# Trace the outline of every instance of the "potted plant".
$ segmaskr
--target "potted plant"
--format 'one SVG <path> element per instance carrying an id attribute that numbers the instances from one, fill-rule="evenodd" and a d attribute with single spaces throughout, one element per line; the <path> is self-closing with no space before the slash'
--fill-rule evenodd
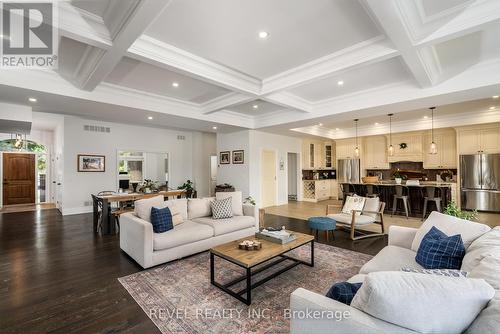
<path id="1" fill-rule="evenodd" d="M 176 189 L 181 190 L 185 190 L 186 192 L 186 197 L 188 198 L 192 198 L 193 194 L 195 191 L 193 182 L 190 180 L 188 180 Z"/>
<path id="2" fill-rule="evenodd" d="M 400 172 L 399 169 L 397 171 L 392 174 L 394 175 L 392 175 L 395 179 L 396 184 L 401 184 L 404 177 Z"/>
<path id="3" fill-rule="evenodd" d="M 440 175 L 441 179 L 444 181 L 449 182 L 453 176 L 453 172 L 450 170 L 445 170 L 447 171 L 443 171 Z"/>
<path id="4" fill-rule="evenodd" d="M 244 204 L 249 204 L 255 206 L 256 204 L 256 202 L 254 198 L 250 196 L 249 195 L 246 199 L 245 197 Z"/>
<path id="5" fill-rule="evenodd" d="M 478 216 L 477 210 L 471 211 L 463 211 L 458 208 L 455 202 L 451 201 L 446 207 L 444 211 L 444 215 L 445 214 L 463 219 L 468 220 L 474 221 L 477 220 Z"/>

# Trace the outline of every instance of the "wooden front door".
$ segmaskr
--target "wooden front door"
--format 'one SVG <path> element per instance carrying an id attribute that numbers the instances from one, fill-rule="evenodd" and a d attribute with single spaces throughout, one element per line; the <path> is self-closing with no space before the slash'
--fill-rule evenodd
<path id="1" fill-rule="evenodd" d="M 35 204 L 35 154 L 3 153 L 3 205 L 22 204 Z"/>

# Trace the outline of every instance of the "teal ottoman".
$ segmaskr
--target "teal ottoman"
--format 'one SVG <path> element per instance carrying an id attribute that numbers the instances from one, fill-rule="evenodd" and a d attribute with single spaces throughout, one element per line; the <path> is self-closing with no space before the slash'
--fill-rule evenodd
<path id="1" fill-rule="evenodd" d="M 308 225 L 310 229 L 312 234 L 314 235 L 313 231 L 316 231 L 316 238 L 318 238 L 318 232 L 321 231 L 325 231 L 326 242 L 327 241 L 329 241 L 329 233 L 331 230 L 333 240 L 335 240 L 334 231 L 336 227 L 336 220 L 328 217 L 312 217 L 308 219 Z"/>

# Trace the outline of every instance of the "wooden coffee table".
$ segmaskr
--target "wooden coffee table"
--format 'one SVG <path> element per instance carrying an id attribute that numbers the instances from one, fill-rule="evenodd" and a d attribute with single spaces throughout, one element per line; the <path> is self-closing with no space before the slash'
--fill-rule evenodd
<path id="1" fill-rule="evenodd" d="M 289 231 L 297 236 L 296 240 L 283 245 L 260 239 L 262 243 L 262 249 L 250 251 L 239 249 L 238 245 L 242 240 L 255 239 L 251 237 L 244 238 L 214 247 L 210 251 L 210 275 L 211 283 L 225 292 L 248 305 L 251 305 L 251 290 L 286 271 L 300 264 L 304 264 L 313 267 L 314 265 L 314 236 L 291 231 Z M 222 284 L 215 281 L 215 256 L 223 259 L 245 269 L 246 274 L 227 283 Z M 310 262 L 305 261 L 288 256 L 285 254 L 291 250 L 310 243 Z M 252 282 L 252 276 L 287 260 L 293 262 L 281 269 L 255 282 Z M 246 288 L 236 291 L 231 290 L 230 287 L 246 279 Z M 251 269 L 259 265 L 263 265 L 257 268 Z M 267 260 L 272 262 L 264 264 Z M 246 298 L 242 297 L 246 294 Z"/>

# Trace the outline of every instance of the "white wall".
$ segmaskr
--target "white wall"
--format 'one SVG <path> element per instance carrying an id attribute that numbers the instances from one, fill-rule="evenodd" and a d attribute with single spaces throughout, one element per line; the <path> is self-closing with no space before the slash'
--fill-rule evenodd
<path id="1" fill-rule="evenodd" d="M 244 164 L 232 164 L 232 156 L 231 159 L 231 164 L 219 164 L 217 175 L 217 184 L 228 183 L 234 186 L 236 190 L 242 191 L 244 197 L 249 196 L 250 192 L 249 180 L 250 174 L 250 165 L 249 163 L 251 160 L 249 156 L 250 150 L 250 130 L 245 130 L 226 134 L 217 134 L 217 154 L 220 158 L 220 151 L 230 151 L 232 155 L 233 150 L 244 150 Z"/>
<path id="2" fill-rule="evenodd" d="M 103 190 L 117 190 L 117 150 L 135 150 L 149 152 L 169 153 L 170 164 L 169 187 L 176 187 L 189 179 L 193 180 L 193 166 L 209 160 L 210 152 L 199 152 L 196 156 L 192 155 L 194 150 L 193 137 L 200 136 L 192 132 L 152 128 L 82 119 L 77 117 L 65 116 L 64 123 L 64 177 L 62 202 L 63 214 L 90 212 L 92 208 L 87 202 L 91 200 L 91 195 Z M 102 173 L 77 172 L 77 154 L 91 154 L 106 155 L 106 171 Z M 105 133 L 84 131 L 84 125 L 98 125 L 112 128 L 110 133 Z M 206 146 L 215 146 L 215 138 L 209 136 L 201 135 L 204 142 L 212 140 L 212 144 L 206 142 Z M 206 167 L 206 181 L 200 179 L 200 183 L 208 184 L 209 167 Z M 185 140 L 178 140 L 177 135 L 185 136 Z M 204 178 L 201 172 L 198 178 Z"/>
<path id="3" fill-rule="evenodd" d="M 239 165 L 230 164 L 228 165 L 219 165 L 217 180 L 218 184 L 226 182 L 234 185 L 236 189 L 242 191 L 244 197 L 251 196 L 257 201 L 257 205 L 260 205 L 261 193 L 261 156 L 263 150 L 272 150 L 276 152 L 277 162 L 277 204 L 280 205 L 288 203 L 288 170 L 287 153 L 297 153 L 298 164 L 297 169 L 297 182 L 299 182 L 301 177 L 301 162 L 302 140 L 298 138 L 272 134 L 254 130 L 246 130 L 237 132 L 217 135 L 217 151 L 219 155 L 221 151 L 231 151 L 241 149 L 245 150 L 245 164 Z M 300 186 L 298 189 L 298 199 L 303 198 Z M 280 170 L 279 165 L 281 159 L 284 165 L 283 170 Z"/>
<path id="4" fill-rule="evenodd" d="M 216 135 L 212 133 L 193 132 L 193 147 L 192 151 L 193 161 L 197 161 L 197 163 L 193 165 L 193 178 L 192 180 L 198 193 L 198 197 L 207 197 L 210 193 L 209 187 L 210 181 L 210 155 L 216 155 L 217 150 L 216 139 Z"/>
<path id="5" fill-rule="evenodd" d="M 261 158 L 263 150 L 272 150 L 276 152 L 277 162 L 277 205 L 288 204 L 288 170 L 287 153 L 297 153 L 299 165 L 297 168 L 297 183 L 301 175 L 300 168 L 302 145 L 302 140 L 299 138 L 272 134 L 254 130 L 250 130 L 250 194 L 259 204 L 261 197 Z M 298 197 L 300 201 L 302 197 L 301 188 L 299 186 Z M 281 160 L 283 163 L 283 169 L 278 168 Z"/>

